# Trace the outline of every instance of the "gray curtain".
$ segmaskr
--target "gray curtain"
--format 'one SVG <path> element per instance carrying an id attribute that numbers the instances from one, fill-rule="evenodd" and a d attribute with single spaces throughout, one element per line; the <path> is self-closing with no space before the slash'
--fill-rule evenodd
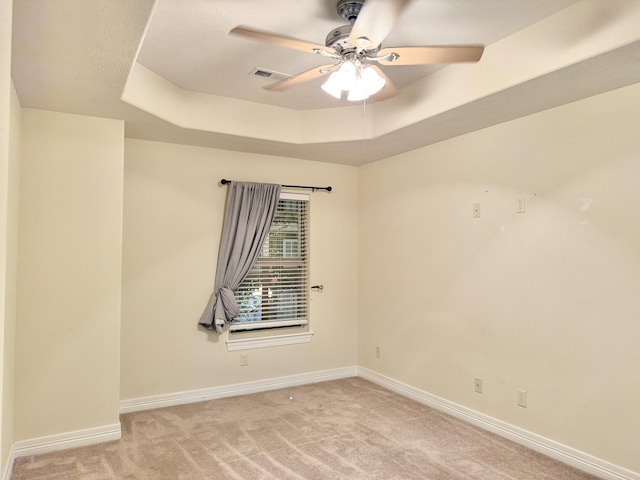
<path id="1" fill-rule="evenodd" d="M 209 330 L 215 329 L 220 335 L 225 324 L 232 321 L 239 313 L 239 308 L 235 298 L 234 292 L 245 278 L 259 256 L 264 242 L 268 235 L 276 210 L 281 189 L 281 185 L 244 182 L 232 182 L 229 187 L 221 241 L 215 278 L 214 291 L 198 324 Z"/>

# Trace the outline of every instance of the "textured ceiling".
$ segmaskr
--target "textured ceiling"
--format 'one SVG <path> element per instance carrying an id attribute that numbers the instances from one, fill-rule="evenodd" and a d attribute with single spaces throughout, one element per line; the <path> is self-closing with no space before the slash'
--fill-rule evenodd
<path id="1" fill-rule="evenodd" d="M 399 97 L 370 105 L 348 105 L 323 94 L 317 81 L 280 93 L 264 91 L 265 80 L 248 75 L 255 66 L 292 74 L 325 62 L 312 55 L 227 35 L 230 29 L 240 23 L 320 43 L 332 28 L 345 23 L 335 12 L 335 0 L 157 0 L 14 0 L 12 75 L 22 106 L 125 120 L 126 136 L 348 164 L 362 164 L 514 118 L 640 81 L 640 34 L 628 33 L 637 29 L 640 11 L 638 0 L 413 0 L 383 45 L 430 45 L 480 43 L 488 46 L 479 64 L 467 67 L 389 67 L 384 70 L 400 88 Z M 160 115 L 142 101 L 121 101 L 134 66 L 142 66 L 182 92 L 201 92 L 203 101 L 229 99 L 231 114 L 242 104 L 248 113 L 266 107 L 327 119 L 325 124 L 346 124 L 333 139 L 291 141 L 224 129 L 177 120 L 169 114 Z M 353 118 L 367 116 L 370 133 L 360 133 L 364 126 L 353 127 Z M 447 87 L 456 84 L 460 98 Z M 221 111 L 211 109 L 212 119 Z"/>

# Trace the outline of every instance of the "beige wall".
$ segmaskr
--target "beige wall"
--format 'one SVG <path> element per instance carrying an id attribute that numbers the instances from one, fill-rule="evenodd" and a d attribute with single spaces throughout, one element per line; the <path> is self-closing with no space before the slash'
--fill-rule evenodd
<path id="1" fill-rule="evenodd" d="M 456 138 L 364 167 L 360 170 L 359 289 L 359 364 L 426 391 L 640 473 L 640 373 L 640 321 L 640 216 L 633 208 L 640 199 L 640 139 L 640 84 Z M 528 409 L 516 406 L 517 389 L 528 390 Z M 474 376 L 484 379 L 484 394 L 474 393 Z M 525 196 L 527 213 L 515 213 L 517 199 Z M 472 204 L 481 203 L 481 218 L 472 218 Z M 375 346 L 381 346 L 381 359 L 375 359 Z"/>
<path id="2" fill-rule="evenodd" d="M 125 140 L 124 231 L 123 251 L 122 366 L 121 399 L 128 399 L 212 387 L 287 375 L 355 365 L 357 360 L 357 169 L 352 167 L 195 147 L 135 140 Z M 227 352 L 225 339 L 198 329 L 196 325 L 212 291 L 227 188 L 218 185 L 221 178 L 291 184 L 334 186 L 333 192 L 311 193 L 311 282 L 325 285 L 324 293 L 311 293 L 310 320 L 314 339 L 308 344 L 249 350 L 249 366 L 240 367 L 240 352 Z"/>
<path id="3" fill-rule="evenodd" d="M 111 120 L 43 111 L 24 109 L 22 113 L 22 137 L 20 198 L 18 282 L 18 323 L 16 333 L 16 369 L 15 438 L 21 440 L 117 424 L 119 409 L 119 371 L 123 158 L 123 122 Z"/>
<path id="4" fill-rule="evenodd" d="M 2 201 L 6 201 L 6 258 L 4 266 L 0 270 L 5 272 L 4 297 L 4 308 L 2 352 L 2 369 L 3 373 L 2 398 L 2 469 L 3 472 L 14 437 L 14 399 L 15 377 L 14 373 L 15 355 L 15 332 L 17 316 L 17 275 L 19 216 L 18 217 L 19 195 L 20 155 L 20 126 L 21 110 L 17 95 L 12 86 L 9 104 L 10 110 L 8 164 L 6 190 L 6 195 Z"/>
<path id="5" fill-rule="evenodd" d="M 17 201 L 19 160 L 20 108 L 11 80 L 11 36 L 12 0 L 0 2 L 0 350 L 0 477 L 3 477 L 7 468 L 13 439 L 14 354 L 16 287 L 17 214 L 18 205 Z"/>

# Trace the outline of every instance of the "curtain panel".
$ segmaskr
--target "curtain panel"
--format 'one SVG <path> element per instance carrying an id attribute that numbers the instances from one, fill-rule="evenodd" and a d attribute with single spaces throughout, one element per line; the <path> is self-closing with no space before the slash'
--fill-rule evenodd
<path id="1" fill-rule="evenodd" d="M 214 290 L 198 324 L 203 327 L 221 334 L 226 323 L 230 323 L 240 312 L 234 293 L 246 276 L 259 256 L 264 242 L 268 235 L 276 211 L 281 189 L 281 185 L 246 182 L 232 182 L 229 187 L 222 234 L 215 277 Z"/>

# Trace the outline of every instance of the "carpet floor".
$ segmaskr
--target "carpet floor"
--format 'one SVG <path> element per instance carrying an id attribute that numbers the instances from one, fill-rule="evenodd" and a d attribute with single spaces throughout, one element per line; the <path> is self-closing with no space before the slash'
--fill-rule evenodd
<path id="1" fill-rule="evenodd" d="M 327 479 L 432 480 L 484 479 L 495 480 L 584 480 L 597 478 L 359 378 L 349 378 L 274 391 L 121 415 L 122 439 L 115 442 L 16 459 L 11 480 L 104 480 L 108 479 L 165 480 L 257 480 L 268 479 L 323 480 Z"/>

